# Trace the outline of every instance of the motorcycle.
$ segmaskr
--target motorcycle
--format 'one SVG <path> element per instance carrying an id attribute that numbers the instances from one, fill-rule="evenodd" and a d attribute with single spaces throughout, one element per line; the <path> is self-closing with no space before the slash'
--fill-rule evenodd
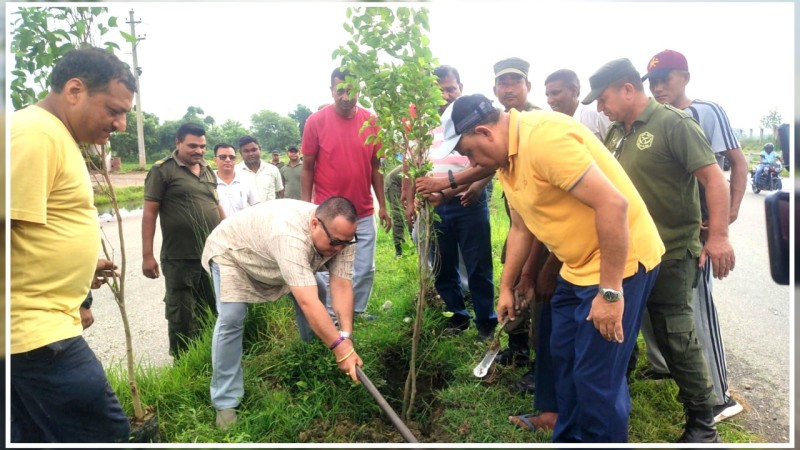
<path id="1" fill-rule="evenodd" d="M 762 173 L 760 179 L 757 179 L 757 166 L 751 170 L 751 186 L 754 193 L 758 193 L 763 190 L 766 191 L 780 191 L 782 188 L 782 181 L 780 177 L 780 173 L 784 169 L 780 161 L 773 161 Z"/>

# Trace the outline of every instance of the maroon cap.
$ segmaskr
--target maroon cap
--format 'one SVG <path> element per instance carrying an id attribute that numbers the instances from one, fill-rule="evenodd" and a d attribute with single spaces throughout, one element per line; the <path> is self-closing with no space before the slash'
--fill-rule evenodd
<path id="1" fill-rule="evenodd" d="M 665 50 L 658 53 L 649 60 L 647 67 L 647 72 L 642 78 L 643 81 L 649 77 L 662 78 L 666 76 L 671 70 L 677 70 L 688 71 L 688 64 L 686 59 L 683 54 L 673 50 Z"/>

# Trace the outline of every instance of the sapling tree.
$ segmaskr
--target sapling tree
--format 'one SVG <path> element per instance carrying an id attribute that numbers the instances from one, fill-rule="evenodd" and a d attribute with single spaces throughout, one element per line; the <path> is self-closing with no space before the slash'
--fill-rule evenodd
<path id="1" fill-rule="evenodd" d="M 437 63 L 429 47 L 429 39 L 425 33 L 429 31 L 428 12 L 426 8 L 414 9 L 406 7 L 369 7 L 365 8 L 347 8 L 345 28 L 352 38 L 333 53 L 333 59 L 340 58 L 340 66 L 350 71 L 345 84 L 355 87 L 353 94 L 359 93 L 359 104 L 375 112 L 380 130 L 376 135 L 368 137 L 368 143 L 374 140 L 381 142 L 383 151 L 390 149 L 402 151 L 411 184 L 415 178 L 427 175 L 432 166 L 428 159 L 428 152 L 433 142 L 433 130 L 441 123 L 438 111 L 444 100 L 433 72 Z M 416 315 L 413 326 L 411 357 L 404 392 L 402 416 L 408 418 L 412 410 L 416 394 L 417 358 L 420 353 L 419 346 L 426 296 L 432 283 L 429 257 L 431 246 L 432 221 L 434 216 L 433 207 L 426 202 L 420 202 L 417 224 L 418 242 L 418 260 L 417 269 L 419 290 L 416 302 Z"/>

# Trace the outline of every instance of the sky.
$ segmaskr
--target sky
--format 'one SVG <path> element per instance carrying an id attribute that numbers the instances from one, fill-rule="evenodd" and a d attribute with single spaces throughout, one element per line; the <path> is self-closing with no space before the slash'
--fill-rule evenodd
<path id="1" fill-rule="evenodd" d="M 501 1 L 493 2 L 437 2 L 402 5 L 429 8 L 431 50 L 440 63 L 458 68 L 466 94 L 481 93 L 493 99 L 493 63 L 513 55 L 531 62 L 529 101 L 548 110 L 544 95 L 544 78 L 556 69 L 572 68 L 581 78 L 582 96 L 589 92 L 588 77 L 604 63 L 625 56 L 643 73 L 651 56 L 667 48 L 682 52 L 687 58 L 692 77 L 686 91 L 689 97 L 715 101 L 724 107 L 733 127 L 758 133 L 760 119 L 775 107 L 787 123 L 794 115 L 794 12 L 792 3 L 603 2 Z M 131 31 L 126 23 L 132 8 L 138 21 L 136 34 L 145 37 L 138 46 L 142 108 L 163 120 L 179 119 L 189 106 L 199 106 L 219 123 L 231 118 L 248 127 L 250 116 L 264 108 L 287 116 L 300 103 L 315 111 L 319 105 L 331 102 L 329 74 L 338 63 L 331 58 L 332 52 L 350 38 L 343 28 L 346 4 L 336 2 L 144 3 L 111 2 L 106 4 L 125 32 Z M 123 44 L 118 56 L 132 65 L 130 44 Z M 14 18 L 9 8 L 6 19 Z"/>

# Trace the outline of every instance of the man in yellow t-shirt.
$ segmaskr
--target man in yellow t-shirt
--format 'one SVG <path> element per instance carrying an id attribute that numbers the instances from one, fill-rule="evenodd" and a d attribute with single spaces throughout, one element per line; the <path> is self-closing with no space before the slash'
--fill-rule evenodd
<path id="1" fill-rule="evenodd" d="M 79 308 L 98 273 L 114 267 L 110 261 L 98 260 L 100 237 L 90 178 L 78 144 L 105 144 L 113 131 L 126 129 L 126 114 L 131 110 L 135 81 L 128 67 L 112 54 L 98 48 L 82 48 L 68 53 L 59 60 L 50 77 L 51 90 L 42 101 L 14 113 L 11 118 L 11 359 L 11 442 L 127 442 L 129 434 L 128 420 L 107 380 L 103 368 L 83 338 Z"/>
<path id="2" fill-rule="evenodd" d="M 552 437 L 555 442 L 626 442 L 630 404 L 625 374 L 629 357 L 636 340 L 647 296 L 653 285 L 664 248 L 655 225 L 638 193 L 620 165 L 589 130 L 571 117 L 558 113 L 541 111 L 519 112 L 501 112 L 484 96 L 478 94 L 459 98 L 444 112 L 445 144 L 469 158 L 472 164 L 496 169 L 512 211 L 505 266 L 502 275 L 497 310 L 498 320 L 516 319 L 513 287 L 527 257 L 534 234 L 563 264 L 551 303 L 553 318 L 551 343 L 559 418 Z"/>

